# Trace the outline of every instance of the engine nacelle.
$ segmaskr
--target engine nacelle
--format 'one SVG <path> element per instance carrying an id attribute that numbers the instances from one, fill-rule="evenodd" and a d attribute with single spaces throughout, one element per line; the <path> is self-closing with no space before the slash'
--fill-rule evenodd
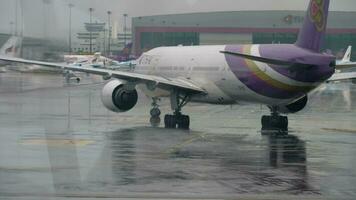
<path id="1" fill-rule="evenodd" d="M 308 97 L 306 96 L 288 105 L 284 106 L 278 106 L 278 112 L 285 114 L 294 113 L 296 113 L 304 109 L 308 102 Z"/>
<path id="2" fill-rule="evenodd" d="M 127 87 L 127 82 L 120 80 L 112 80 L 105 85 L 102 91 L 102 95 L 101 96 L 102 102 L 107 109 L 114 112 L 125 112 L 130 110 L 137 104 L 138 98 L 137 90 L 133 87 L 131 88 Z"/>

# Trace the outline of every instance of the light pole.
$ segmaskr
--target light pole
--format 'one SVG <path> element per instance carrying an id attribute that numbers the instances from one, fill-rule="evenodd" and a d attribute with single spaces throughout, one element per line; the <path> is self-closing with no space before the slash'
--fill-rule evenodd
<path id="1" fill-rule="evenodd" d="M 17 31 L 18 25 L 18 0 L 16 0 L 15 3 L 15 29 L 14 30 L 15 34 L 13 35 L 17 35 L 18 29 Z"/>
<path id="2" fill-rule="evenodd" d="M 71 22 L 72 18 L 72 9 L 74 6 L 74 5 L 70 3 L 69 5 L 68 3 L 69 11 L 69 53 L 71 56 L 72 52 L 72 20 Z"/>
<path id="3" fill-rule="evenodd" d="M 106 56 L 107 55 L 106 42 L 106 26 L 103 30 L 104 35 L 103 44 L 103 52 Z"/>
<path id="4" fill-rule="evenodd" d="M 51 26 L 49 16 L 50 18 L 50 12 L 49 7 L 52 2 L 51 0 L 42 0 L 43 4 L 43 34 L 45 39 L 48 39 L 49 37 L 49 30 Z"/>
<path id="5" fill-rule="evenodd" d="M 20 1 L 21 15 L 21 23 L 22 21 L 21 30 L 20 37 L 23 37 L 25 27 L 24 16 L 24 0 L 22 0 Z M 21 50 L 22 52 L 22 47 Z"/>
<path id="6" fill-rule="evenodd" d="M 111 43 L 111 32 L 112 34 L 111 25 L 111 16 L 112 12 L 111 11 L 107 11 L 108 17 L 108 50 L 107 54 L 110 55 L 111 49 L 111 45 L 110 47 Z"/>
<path id="7" fill-rule="evenodd" d="M 275 39 L 277 38 L 275 38 L 276 32 L 276 24 L 273 24 L 273 39 L 272 43 L 274 44 L 275 43 Z"/>
<path id="8" fill-rule="evenodd" d="M 10 35 L 13 35 L 14 33 L 13 29 L 14 29 L 13 25 L 14 27 L 14 22 L 12 21 L 8 24 L 10 24 Z"/>
<path id="9" fill-rule="evenodd" d="M 92 54 L 92 12 L 95 10 L 93 8 L 89 8 L 90 16 L 90 23 L 89 27 L 90 39 L 90 54 Z"/>
<path id="10" fill-rule="evenodd" d="M 128 16 L 128 14 L 124 14 L 123 17 L 124 15 L 124 46 L 126 46 L 126 36 L 127 24 L 126 20 Z"/>

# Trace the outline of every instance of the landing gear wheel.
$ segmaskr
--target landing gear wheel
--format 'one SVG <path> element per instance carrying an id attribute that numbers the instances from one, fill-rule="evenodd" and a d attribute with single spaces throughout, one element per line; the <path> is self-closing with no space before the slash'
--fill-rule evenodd
<path id="1" fill-rule="evenodd" d="M 189 116 L 185 115 L 180 115 L 178 118 L 177 125 L 178 123 L 178 127 L 179 129 L 183 129 L 188 130 L 190 125 L 190 120 Z"/>
<path id="2" fill-rule="evenodd" d="M 161 122 L 161 118 L 158 116 L 156 117 L 151 117 L 150 119 L 150 123 L 152 127 L 159 127 L 159 126 Z"/>
<path id="3" fill-rule="evenodd" d="M 262 133 L 266 132 L 267 131 L 276 131 L 280 134 L 286 134 L 288 131 L 288 118 L 285 116 L 273 115 L 275 116 L 263 116 L 261 120 L 262 124 Z"/>
<path id="4" fill-rule="evenodd" d="M 167 128 L 176 128 L 188 130 L 190 126 L 190 120 L 189 116 L 185 115 L 182 115 L 181 111 L 184 106 L 190 101 L 190 95 L 177 90 L 173 90 L 171 94 L 171 107 L 175 114 L 171 115 L 166 115 L 164 120 L 166 129 Z"/>
<path id="5" fill-rule="evenodd" d="M 161 114 L 161 112 L 159 108 L 157 106 L 156 108 L 152 108 L 150 111 L 150 115 L 153 117 L 159 117 Z"/>
<path id="6" fill-rule="evenodd" d="M 185 115 L 177 114 L 179 115 L 166 115 L 164 120 L 165 126 L 165 128 L 175 129 L 176 128 L 188 130 L 190 125 L 190 120 L 189 116 Z"/>
<path id="7" fill-rule="evenodd" d="M 165 128 L 175 129 L 176 128 L 177 120 L 176 121 L 176 116 L 172 115 L 165 115 L 164 121 L 165 125 Z"/>
<path id="8" fill-rule="evenodd" d="M 160 100 L 157 98 L 152 98 L 153 102 L 152 104 L 153 108 L 150 111 L 151 118 L 150 119 L 150 123 L 152 127 L 158 127 L 160 125 L 161 119 L 160 120 L 161 111 L 160 111 L 158 103 L 156 103 Z"/>

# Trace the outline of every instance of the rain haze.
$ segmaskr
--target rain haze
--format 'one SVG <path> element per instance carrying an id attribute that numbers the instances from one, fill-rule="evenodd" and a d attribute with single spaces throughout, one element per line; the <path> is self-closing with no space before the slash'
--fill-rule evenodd
<path id="1" fill-rule="evenodd" d="M 11 31 L 20 30 L 23 25 L 23 30 L 25 36 L 51 38 L 49 37 L 60 38 L 68 29 L 68 15 L 69 11 L 68 4 L 73 4 L 73 29 L 76 31 L 83 29 L 83 22 L 89 21 L 89 8 L 94 8 L 93 16 L 95 21 L 101 21 L 105 22 L 107 19 L 107 11 L 112 11 L 113 20 L 120 32 L 124 19 L 123 14 L 128 14 L 129 17 L 153 15 L 186 13 L 199 12 L 225 11 L 248 10 L 305 10 L 308 0 L 297 1 L 293 0 L 254 0 L 250 1 L 240 0 L 222 0 L 218 1 L 214 0 L 153 0 L 146 1 L 142 0 L 100 0 L 102 1 L 88 0 L 84 1 L 80 0 L 7 0 L 0 0 L 1 5 L 0 18 L 1 27 L 0 32 L 5 33 L 10 33 Z M 331 10 L 342 11 L 356 11 L 356 1 L 352 0 L 339 0 L 331 2 Z M 21 23 L 21 12 L 25 20 Z M 21 10 L 21 4 L 23 8 L 23 13 Z M 17 3 L 17 12 L 15 9 Z M 17 20 L 17 27 L 15 26 Z"/>
<path id="2" fill-rule="evenodd" d="M 32 200 L 37 199 L 119 199 L 145 200 L 150 199 L 170 200 L 187 199 L 272 199 L 276 200 L 356 199 L 356 0 L 0 0 L 0 199 Z"/>

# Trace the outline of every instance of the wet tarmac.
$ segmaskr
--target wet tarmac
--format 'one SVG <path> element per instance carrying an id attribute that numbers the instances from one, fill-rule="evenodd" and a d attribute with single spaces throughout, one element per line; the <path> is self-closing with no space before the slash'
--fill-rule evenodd
<path id="1" fill-rule="evenodd" d="M 268 114 L 268 110 L 261 106 L 217 106 L 197 104 L 190 104 L 184 108 L 184 113 L 191 115 L 191 131 L 167 130 L 160 127 L 151 129 L 149 121 L 150 100 L 141 93 L 138 105 L 131 112 L 119 114 L 111 113 L 102 106 L 100 100 L 101 80 L 85 77 L 81 85 L 65 85 L 60 75 L 24 74 L 9 72 L 0 75 L 0 199 L 89 199 L 93 198 L 116 199 L 288 199 L 356 199 L 356 94 L 356 87 L 345 84 L 328 85 L 315 92 L 307 108 L 298 114 L 289 116 L 291 130 L 288 136 L 273 137 L 261 136 L 260 130 L 260 117 L 264 114 Z M 161 107 L 163 113 L 169 112 L 168 100 L 162 100 Z"/>

